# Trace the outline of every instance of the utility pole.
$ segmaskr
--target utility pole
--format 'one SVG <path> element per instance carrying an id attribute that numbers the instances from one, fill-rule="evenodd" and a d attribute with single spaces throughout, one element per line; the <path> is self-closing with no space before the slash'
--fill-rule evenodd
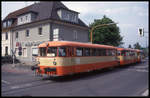
<path id="1" fill-rule="evenodd" d="M 146 51 L 148 57 L 148 50 L 147 39 L 149 37 L 145 36 L 146 40 Z M 144 31 L 142 32 L 147 33 L 149 32 L 144 32 Z"/>

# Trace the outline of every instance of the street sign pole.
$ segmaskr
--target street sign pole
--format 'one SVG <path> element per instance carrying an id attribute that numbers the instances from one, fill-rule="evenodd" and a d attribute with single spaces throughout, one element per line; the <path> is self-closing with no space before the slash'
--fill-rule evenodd
<path id="1" fill-rule="evenodd" d="M 13 60 L 13 64 L 12 67 L 15 67 L 14 60 L 16 49 L 13 51 L 13 49 L 11 49 L 12 53 Z"/>

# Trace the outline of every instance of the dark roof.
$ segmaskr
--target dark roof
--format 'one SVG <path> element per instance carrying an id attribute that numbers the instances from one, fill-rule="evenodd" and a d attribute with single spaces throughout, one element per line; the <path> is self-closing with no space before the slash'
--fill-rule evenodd
<path id="1" fill-rule="evenodd" d="M 24 14 L 24 13 L 33 12 L 38 14 L 36 18 L 33 22 L 42 20 L 47 19 L 52 19 L 61 21 L 63 20 L 60 20 L 58 15 L 57 14 L 57 10 L 62 8 L 63 9 L 69 10 L 66 6 L 59 1 L 50 1 L 52 2 L 44 1 L 46 2 L 35 3 L 31 5 L 26 7 L 13 12 L 8 15 L 3 21 L 10 19 L 15 19 L 16 22 L 17 20 L 17 16 Z M 86 27 L 88 27 L 87 25 L 83 23 L 83 21 L 78 18 L 78 23 L 72 23 L 74 24 Z M 69 22 L 67 23 L 71 23 L 73 22 Z"/>

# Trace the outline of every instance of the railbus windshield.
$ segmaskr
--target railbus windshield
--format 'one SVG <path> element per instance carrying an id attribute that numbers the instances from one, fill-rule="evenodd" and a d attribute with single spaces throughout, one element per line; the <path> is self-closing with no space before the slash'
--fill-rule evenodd
<path id="1" fill-rule="evenodd" d="M 40 48 L 39 49 L 39 56 L 46 56 L 46 47 L 42 47 Z"/>
<path id="2" fill-rule="evenodd" d="M 67 48 L 65 47 L 40 47 L 39 50 L 39 56 L 44 57 L 44 56 L 49 57 L 57 57 L 55 56 L 63 57 L 67 56 Z"/>
<path id="3" fill-rule="evenodd" d="M 47 56 L 50 57 L 56 57 L 57 55 L 57 47 L 48 47 L 47 52 Z"/>

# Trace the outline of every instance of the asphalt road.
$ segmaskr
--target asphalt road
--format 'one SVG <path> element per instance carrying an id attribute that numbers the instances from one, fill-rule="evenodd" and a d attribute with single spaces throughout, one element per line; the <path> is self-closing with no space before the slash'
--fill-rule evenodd
<path id="1" fill-rule="evenodd" d="M 11 65 L 3 65 L 2 68 L 1 77 L 2 75 L 1 84 L 1 95 L 4 96 L 145 96 L 149 93 L 148 86 L 149 81 L 148 77 L 149 69 L 148 70 L 149 65 L 148 60 L 146 60 L 141 63 L 122 67 L 116 67 L 111 69 L 107 69 L 85 73 L 69 76 L 57 78 L 51 78 L 45 77 L 35 76 L 33 72 L 27 68 L 15 67 L 17 68 L 12 68 Z"/>

